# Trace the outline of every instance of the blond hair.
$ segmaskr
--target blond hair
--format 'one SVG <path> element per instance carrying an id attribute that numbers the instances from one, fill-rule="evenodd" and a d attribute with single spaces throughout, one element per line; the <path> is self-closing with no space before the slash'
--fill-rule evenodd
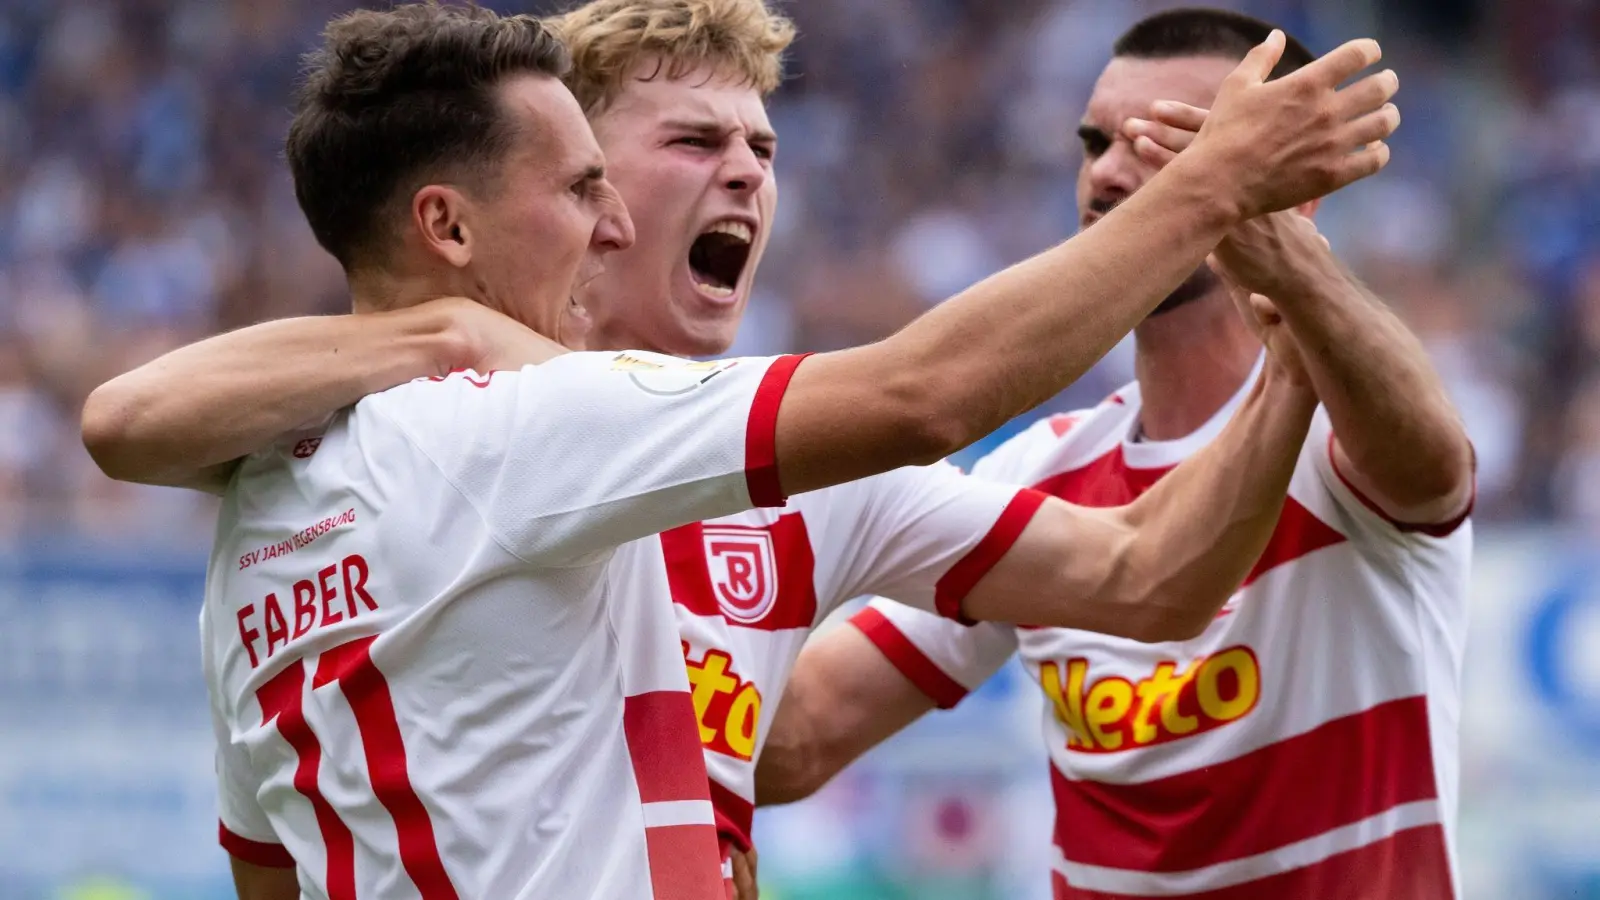
<path id="1" fill-rule="evenodd" d="M 713 65 L 767 96 L 777 88 L 783 77 L 783 53 L 795 37 L 794 23 L 768 7 L 766 0 L 594 0 L 586 4 L 546 20 L 546 25 L 566 43 L 574 63 L 566 81 L 588 115 L 598 113 L 619 94 L 631 72 L 643 61 L 654 59 L 661 67 L 650 76 L 681 77 L 703 64 Z"/>

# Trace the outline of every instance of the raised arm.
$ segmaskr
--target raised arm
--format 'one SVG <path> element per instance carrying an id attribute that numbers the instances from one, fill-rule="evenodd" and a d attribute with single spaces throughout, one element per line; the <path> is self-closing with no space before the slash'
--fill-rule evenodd
<path id="1" fill-rule="evenodd" d="M 1304 350 L 1306 366 L 1334 428 L 1333 459 L 1340 475 L 1392 522 L 1421 528 L 1458 521 L 1471 507 L 1474 488 L 1474 457 L 1464 426 L 1420 342 L 1382 301 L 1368 290 L 1337 260 L 1308 217 L 1281 211 L 1242 223 L 1219 246 L 1214 258 L 1222 274 L 1237 285 L 1272 298 Z M 1145 137 L 1140 151 L 1154 163 L 1168 162 L 1190 144 L 1208 116 L 1205 110 L 1177 103 L 1160 103 L 1152 112 L 1156 121 L 1131 120 L 1129 131 Z"/>
<path id="2" fill-rule="evenodd" d="M 1388 158 L 1382 139 L 1392 132 L 1396 120 L 1383 110 L 1397 83 L 1391 73 L 1376 73 L 1341 90 L 1336 86 L 1378 59 L 1374 41 L 1355 41 L 1284 78 L 1263 82 L 1282 49 L 1283 36 L 1277 31 L 1230 75 L 1192 148 L 1096 225 L 1053 249 L 993 276 L 923 316 L 896 335 L 875 345 L 815 357 L 799 368 L 780 409 L 776 449 L 782 488 L 792 494 L 866 476 L 903 463 L 941 459 L 1058 392 L 1105 354 L 1183 280 L 1239 221 L 1262 212 L 1293 207 L 1378 170 Z"/>
<path id="3" fill-rule="evenodd" d="M 473 364 L 494 342 L 508 340 L 526 329 L 476 303 L 449 298 L 390 313 L 284 319 L 222 334 L 169 353 L 100 386 L 88 398 L 82 414 L 83 442 L 106 475 L 120 480 L 221 492 L 230 477 L 234 461 L 293 429 L 353 403 L 364 396 L 413 379 Z"/>
<path id="4" fill-rule="evenodd" d="M 1216 256 L 1226 277 L 1252 290 L 1271 296 L 1305 352 L 1305 364 L 1334 429 L 1333 459 L 1339 473 L 1394 523 L 1422 528 L 1458 521 L 1472 506 L 1475 460 L 1463 423 L 1420 342 L 1385 304 L 1362 285 L 1333 255 L 1310 220 L 1294 213 L 1281 213 L 1244 223 L 1219 246 Z"/>

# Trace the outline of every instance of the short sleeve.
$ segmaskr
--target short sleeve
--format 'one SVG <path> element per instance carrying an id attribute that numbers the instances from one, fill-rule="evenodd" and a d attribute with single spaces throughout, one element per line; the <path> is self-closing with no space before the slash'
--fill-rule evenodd
<path id="1" fill-rule="evenodd" d="M 962 619 L 961 605 L 970 591 L 1010 549 L 1045 500 L 1043 493 L 964 476 L 954 466 L 943 463 L 932 466 L 905 468 L 859 483 L 859 489 L 866 492 L 865 513 L 848 524 L 830 520 L 826 526 L 835 533 L 847 529 L 853 545 L 849 558 L 852 571 L 847 581 L 849 595 L 878 594 L 953 619 Z"/>
<path id="2" fill-rule="evenodd" d="M 564 564 L 679 525 L 763 506 L 783 506 L 775 448 L 777 411 L 801 356 L 693 362 L 644 352 L 568 354 L 523 370 L 482 374 L 462 371 L 441 379 L 421 379 L 362 402 L 393 423 L 482 515 L 507 549 L 531 563 Z"/>
<path id="3" fill-rule="evenodd" d="M 247 753 L 232 741 L 228 727 L 213 703 L 212 717 L 216 746 L 215 765 L 218 787 L 219 840 L 224 849 L 234 857 L 257 866 L 291 868 L 296 864 L 277 837 L 271 824 L 258 802 L 257 784 L 252 774 Z"/>
<path id="4" fill-rule="evenodd" d="M 855 614 L 849 621 L 878 648 L 890 662 L 941 708 L 952 708 L 1001 668 L 1016 650 L 1018 645 L 1015 626 L 986 622 L 968 626 L 887 600 L 878 598 Z"/>
<path id="5" fill-rule="evenodd" d="M 1460 515 L 1447 522 L 1427 524 L 1406 523 L 1395 519 L 1357 488 L 1341 470 L 1334 457 L 1335 432 L 1326 408 L 1318 406 L 1301 458 L 1301 464 L 1310 462 L 1328 494 L 1348 513 L 1370 530 L 1404 538 L 1425 538 L 1444 539 L 1450 537 L 1469 519 L 1475 503 L 1475 496 Z"/>

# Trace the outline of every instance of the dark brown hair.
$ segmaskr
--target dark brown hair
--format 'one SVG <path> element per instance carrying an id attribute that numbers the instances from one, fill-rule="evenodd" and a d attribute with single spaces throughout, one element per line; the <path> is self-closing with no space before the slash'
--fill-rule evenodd
<path id="1" fill-rule="evenodd" d="M 296 196 L 318 242 L 348 270 L 381 259 L 390 231 L 383 217 L 399 193 L 412 193 L 430 178 L 482 178 L 505 151 L 512 135 L 493 89 L 506 77 L 527 72 L 563 77 L 571 62 L 562 44 L 533 16 L 499 16 L 488 10 L 429 2 L 405 4 L 386 11 L 356 11 L 332 20 L 325 30 L 323 46 L 306 57 L 306 73 L 297 95 L 285 148 Z"/>
<path id="2" fill-rule="evenodd" d="M 1264 21 L 1232 11 L 1207 8 L 1179 8 L 1151 15 L 1135 24 L 1117 40 L 1113 47 L 1113 56 L 1149 59 L 1164 59 L 1193 56 L 1216 56 L 1242 60 L 1248 52 L 1267 38 L 1274 26 Z M 1280 61 L 1269 77 L 1278 78 L 1313 61 L 1315 57 L 1300 41 L 1286 34 L 1286 45 Z"/>

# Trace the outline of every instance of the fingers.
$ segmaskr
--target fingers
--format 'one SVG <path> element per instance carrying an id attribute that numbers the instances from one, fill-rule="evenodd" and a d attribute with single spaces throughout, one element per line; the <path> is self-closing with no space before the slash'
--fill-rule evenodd
<path id="1" fill-rule="evenodd" d="M 1265 40 L 1250 51 L 1231 74 L 1229 79 L 1240 79 L 1249 84 L 1264 83 L 1281 58 L 1286 44 L 1286 39 L 1282 30 L 1274 29 Z"/>
<path id="2" fill-rule="evenodd" d="M 1261 294 L 1251 293 L 1248 298 L 1248 304 L 1256 322 L 1265 327 L 1275 326 L 1282 322 L 1282 316 L 1270 299 Z"/>
<path id="3" fill-rule="evenodd" d="M 1335 112 L 1341 119 L 1352 119 L 1378 109 L 1391 100 L 1399 89 L 1398 75 L 1390 68 L 1363 78 L 1351 85 L 1338 91 L 1335 97 Z"/>
<path id="4" fill-rule="evenodd" d="M 1196 130 L 1185 129 L 1145 119 L 1131 118 L 1124 123 L 1123 132 L 1133 141 L 1142 136 L 1148 138 L 1154 143 L 1171 151 L 1178 152 L 1186 148 L 1196 138 Z"/>
<path id="5" fill-rule="evenodd" d="M 1162 146 L 1158 144 L 1149 137 L 1141 135 L 1134 140 L 1132 146 L 1136 155 L 1148 164 L 1156 168 L 1162 168 L 1176 158 L 1177 152 Z"/>
<path id="6" fill-rule="evenodd" d="M 1390 138 L 1399 126 L 1401 118 L 1398 108 L 1393 104 L 1385 104 L 1382 108 L 1359 118 L 1349 124 L 1346 139 L 1350 146 L 1364 146 Z"/>
<path id="7" fill-rule="evenodd" d="M 1288 78 L 1309 80 L 1323 87 L 1335 87 L 1362 70 L 1376 64 L 1382 57 L 1381 47 L 1375 40 L 1363 38 L 1348 42 L 1293 73 Z"/>
<path id="8" fill-rule="evenodd" d="M 1198 132 L 1206 121 L 1208 110 L 1177 101 L 1161 100 L 1152 104 L 1151 118 L 1166 125 L 1192 132 Z"/>
<path id="9" fill-rule="evenodd" d="M 1335 172 L 1335 189 L 1343 187 L 1381 171 L 1388 163 L 1390 156 L 1390 150 L 1387 144 L 1380 141 L 1368 145 L 1344 158 Z"/>
<path id="10" fill-rule="evenodd" d="M 756 865 L 755 852 L 753 848 L 748 855 L 737 852 L 732 853 L 734 896 L 735 900 L 758 900 L 758 884 L 756 874 Z"/>

